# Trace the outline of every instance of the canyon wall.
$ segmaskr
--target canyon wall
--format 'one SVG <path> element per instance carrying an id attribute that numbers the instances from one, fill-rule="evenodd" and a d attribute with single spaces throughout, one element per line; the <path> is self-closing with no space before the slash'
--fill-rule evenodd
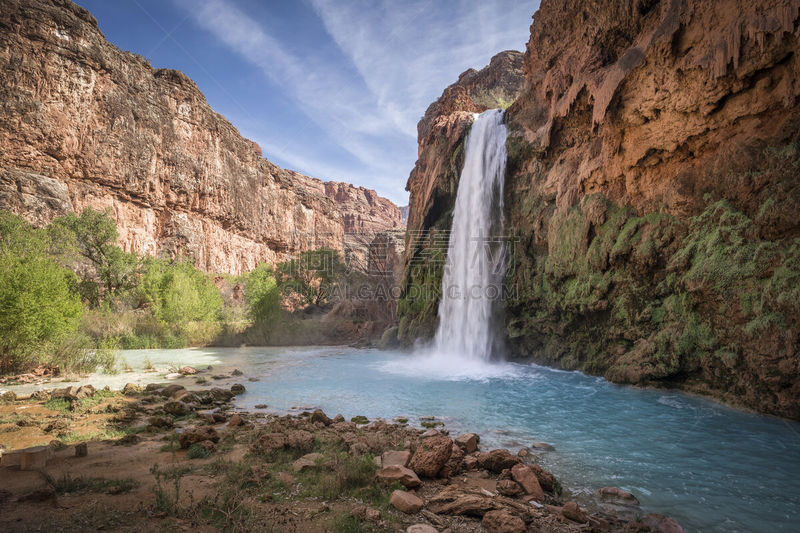
<path id="1" fill-rule="evenodd" d="M 187 256 L 205 271 L 238 273 L 250 269 L 262 261 L 277 262 L 299 252 L 324 246 L 344 251 L 345 221 L 355 212 L 369 216 L 370 227 L 394 228 L 400 212 L 388 201 L 345 184 L 335 184 L 343 190 L 359 190 L 344 208 L 311 178 L 278 167 L 262 157 L 258 145 L 242 137 L 228 121 L 212 110 L 195 84 L 179 71 L 153 68 L 142 57 L 119 50 L 105 40 L 91 14 L 68 0 L 1 0 L 0 8 L 0 208 L 12 210 L 37 224 L 44 224 L 56 216 L 88 207 L 110 209 L 118 225 L 121 246 L 127 251 L 170 257 Z"/>
<path id="2" fill-rule="evenodd" d="M 704 2 L 696 0 L 549 0 L 536 12 L 524 60 L 524 87 L 507 112 L 509 154 L 506 185 L 506 226 L 514 237 L 507 281 L 506 333 L 511 356 L 606 376 L 616 382 L 677 387 L 718 397 L 730 403 L 800 419 L 800 175 L 799 42 L 800 2 L 787 0 Z M 448 226 L 446 211 L 451 204 L 462 143 L 450 143 L 428 160 L 427 115 L 420 127 L 421 158 L 411 176 L 409 226 L 427 237 Z M 410 298 L 400 304 L 401 324 L 410 336 L 430 330 L 434 321 L 423 305 Z M 433 123 L 461 122 L 464 111 L 474 111 L 475 102 L 461 96 L 450 106 L 441 106 Z M 407 256 L 407 284 L 437 282 L 415 276 L 409 268 L 414 254 Z M 451 163 L 457 167 L 448 174 L 426 170 Z"/>

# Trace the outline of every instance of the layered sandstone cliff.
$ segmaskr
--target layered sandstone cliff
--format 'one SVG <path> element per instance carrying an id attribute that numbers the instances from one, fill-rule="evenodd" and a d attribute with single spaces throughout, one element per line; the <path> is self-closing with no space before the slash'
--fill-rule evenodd
<path id="1" fill-rule="evenodd" d="M 166 256 L 188 255 L 202 270 L 236 273 L 253 268 L 260 261 L 278 261 L 301 251 L 324 246 L 344 250 L 345 222 L 357 212 L 371 228 L 391 229 L 399 219 L 397 208 L 370 191 L 354 196 L 344 210 L 306 176 L 281 169 L 262 157 L 258 145 L 242 137 L 226 119 L 212 110 L 194 83 L 179 71 L 152 68 L 142 57 L 119 50 L 106 41 L 91 14 L 68 0 L 1 0 L 0 8 L 0 208 L 10 209 L 39 224 L 72 210 L 79 211 L 86 207 L 110 208 L 120 230 L 120 243 L 127 251 Z"/>
<path id="2" fill-rule="evenodd" d="M 506 227 L 517 235 L 506 283 L 511 297 L 507 304 L 506 330 L 511 353 L 558 366 L 601 374 L 614 381 L 675 386 L 714 395 L 730 402 L 800 419 L 800 225 L 796 219 L 800 209 L 800 83 L 800 2 L 793 0 L 706 2 L 691 0 L 550 0 L 536 13 L 524 59 L 525 89 L 507 112 L 509 161 L 506 185 Z M 447 225 L 446 210 L 454 176 L 425 170 L 459 159 L 457 141 L 437 154 L 436 161 L 421 158 L 410 179 L 411 203 L 408 227 L 426 231 Z M 456 123 L 475 103 L 462 98 L 438 111 L 434 123 Z M 424 309 L 410 301 L 401 306 L 401 327 L 430 323 Z M 431 139 L 419 136 L 423 153 Z"/>

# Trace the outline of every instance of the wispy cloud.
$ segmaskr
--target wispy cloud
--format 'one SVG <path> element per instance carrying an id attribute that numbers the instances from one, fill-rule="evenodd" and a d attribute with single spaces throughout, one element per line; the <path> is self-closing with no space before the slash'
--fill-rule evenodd
<path id="1" fill-rule="evenodd" d="M 523 49 L 531 16 L 539 2 L 503 0 L 489 4 L 480 0 L 435 3 L 419 0 L 404 2 L 343 2 L 336 0 L 309 0 L 329 35 L 328 42 L 339 49 L 342 60 L 334 62 L 316 46 L 300 46 L 296 43 L 282 41 L 268 30 L 268 26 L 241 9 L 233 0 L 210 0 L 200 3 L 189 0 L 174 0 L 190 15 L 195 23 L 257 68 L 276 86 L 281 88 L 329 138 L 352 156 L 355 161 L 348 164 L 324 161 L 302 139 L 302 132 L 294 132 L 295 137 L 277 142 L 274 133 L 247 132 L 278 158 L 302 171 L 328 179 L 345 179 L 373 188 L 400 203 L 405 200 L 404 185 L 416 157 L 416 123 L 429 103 L 466 68 L 483 66 L 497 52 L 508 48 Z"/>

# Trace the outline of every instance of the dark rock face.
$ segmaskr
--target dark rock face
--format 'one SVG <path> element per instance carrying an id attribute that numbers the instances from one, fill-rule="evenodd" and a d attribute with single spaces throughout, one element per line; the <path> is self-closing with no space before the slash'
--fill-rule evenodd
<path id="1" fill-rule="evenodd" d="M 373 191 L 344 184 L 328 184 L 278 167 L 261 156 L 261 149 L 210 108 L 194 82 L 178 71 L 152 68 L 142 57 L 119 50 L 106 41 L 90 13 L 68 0 L 3 0 L 0 15 L 0 191 L 0 207 L 18 213 L 36 224 L 45 224 L 58 215 L 87 208 L 110 209 L 118 225 L 121 246 L 127 251 L 171 257 L 182 255 L 192 258 L 197 266 L 205 271 L 238 273 L 254 268 L 260 261 L 277 262 L 300 252 L 325 246 L 344 252 L 345 221 L 375 232 L 401 226 L 400 209 Z"/>
<path id="2" fill-rule="evenodd" d="M 517 236 L 506 281 L 508 291 L 506 331 L 511 349 L 518 356 L 553 365 L 600 374 L 616 382 L 676 386 L 781 416 L 800 418 L 799 301 L 800 257 L 800 228 L 795 217 L 800 208 L 800 138 L 798 31 L 800 2 L 767 0 L 714 3 L 670 0 L 638 2 L 557 0 L 545 3 L 535 17 L 524 61 L 525 88 L 507 113 L 509 155 L 505 199 L 507 230 Z M 443 214 L 452 203 L 463 147 L 454 141 L 421 160 L 408 183 L 411 194 L 409 227 L 429 232 L 450 227 Z M 425 335 L 435 328 L 435 304 L 429 301 L 416 306 L 401 301 L 401 336 Z M 461 97 L 458 106 L 439 105 L 439 115 L 427 122 L 452 123 L 471 106 Z M 456 162 L 453 172 L 420 172 Z M 441 272 L 435 272 L 423 282 L 440 285 Z M 430 142 L 420 136 L 421 154 Z"/>

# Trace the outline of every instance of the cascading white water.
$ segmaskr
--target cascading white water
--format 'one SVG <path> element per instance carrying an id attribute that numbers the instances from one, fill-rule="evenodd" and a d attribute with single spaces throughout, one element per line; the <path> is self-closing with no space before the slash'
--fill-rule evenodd
<path id="1" fill-rule="evenodd" d="M 501 294 L 506 260 L 506 249 L 502 238 L 503 228 L 503 191 L 506 162 L 506 142 L 507 130 L 503 120 L 503 111 L 498 109 L 484 112 L 475 119 L 466 142 L 464 165 L 459 182 L 442 286 L 443 290 L 439 308 L 439 325 L 434 341 L 434 350 L 457 366 L 460 362 L 488 362 L 495 345 L 495 326 L 493 318 L 496 303 Z"/>

